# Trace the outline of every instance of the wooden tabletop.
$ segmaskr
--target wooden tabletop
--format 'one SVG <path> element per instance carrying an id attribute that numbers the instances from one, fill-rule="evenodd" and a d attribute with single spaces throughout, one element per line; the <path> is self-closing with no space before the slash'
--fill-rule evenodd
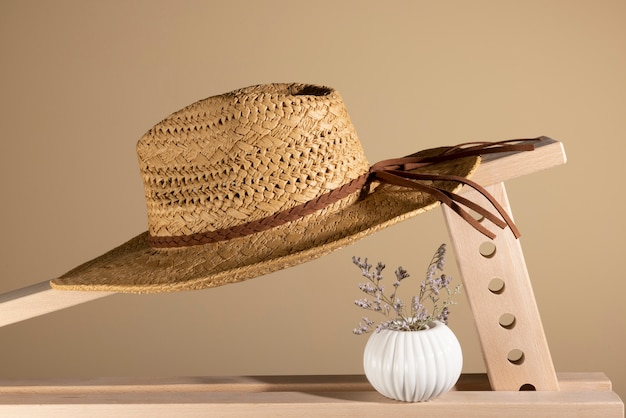
<path id="1" fill-rule="evenodd" d="M 191 377 L 150 379 L 146 378 L 109 378 L 21 381 L 0 381 L 0 417 L 95 417 L 104 416 L 127 417 L 315 417 L 323 416 L 340 417 L 379 417 L 383 416 L 406 417 L 410 416 L 445 417 L 458 416 L 471 417 L 581 417 L 624 418 L 624 404 L 612 390 L 610 381 L 603 373 L 559 373 L 560 391 L 528 392 L 489 391 L 489 383 L 485 374 L 463 374 L 453 390 L 431 401 L 419 403 L 407 403 L 390 400 L 375 392 L 363 375 L 312 376 Z"/>

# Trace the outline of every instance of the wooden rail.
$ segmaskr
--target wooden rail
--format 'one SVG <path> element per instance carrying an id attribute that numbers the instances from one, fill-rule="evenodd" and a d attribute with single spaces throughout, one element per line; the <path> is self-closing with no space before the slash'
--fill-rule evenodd
<path id="1" fill-rule="evenodd" d="M 504 392 L 488 391 L 489 383 L 485 375 L 463 375 L 453 390 L 431 401 L 420 403 L 407 403 L 390 400 L 377 393 L 363 376 L 269 376 L 247 377 L 200 377 L 157 379 L 114 379 L 110 378 L 24 382 L 0 381 L 0 416 L 41 418 L 50 417 L 183 417 L 359 417 L 453 417 L 475 418 L 489 416 L 507 418 L 545 417 L 554 418 L 576 417 L 583 418 L 624 418 L 624 406 L 620 399 L 611 389 L 611 382 L 602 373 L 566 373 L 558 375 L 562 391 L 530 392 Z"/>

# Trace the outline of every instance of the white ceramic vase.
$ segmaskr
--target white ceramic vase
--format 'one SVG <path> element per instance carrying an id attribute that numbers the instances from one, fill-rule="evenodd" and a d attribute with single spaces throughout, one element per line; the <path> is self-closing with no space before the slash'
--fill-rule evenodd
<path id="1" fill-rule="evenodd" d="M 461 373 L 463 360 L 461 346 L 451 329 L 441 322 L 435 320 L 429 324 L 429 329 L 417 331 L 401 331 L 385 329 L 371 334 L 366 344 L 364 352 L 364 369 L 367 379 L 378 392 L 387 397 L 401 401 L 416 402 L 432 399 L 450 390 L 456 383 Z"/>

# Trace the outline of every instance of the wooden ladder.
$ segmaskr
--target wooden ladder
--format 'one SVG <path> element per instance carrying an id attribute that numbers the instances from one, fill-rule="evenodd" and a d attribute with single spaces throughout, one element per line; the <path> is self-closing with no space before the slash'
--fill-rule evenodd
<path id="1" fill-rule="evenodd" d="M 476 417 L 486 414 L 505 417 L 541 416 L 624 417 L 624 405 L 611 388 L 611 382 L 601 373 L 556 374 L 520 243 L 509 230 L 500 231 L 494 240 L 486 239 L 446 206 L 442 208 L 466 293 L 475 320 L 488 375 L 463 375 L 454 389 L 433 401 L 421 404 L 403 404 L 383 398 L 374 391 L 363 376 L 297 376 L 153 379 L 105 379 L 22 382 L 0 381 L 0 416 L 4 412 L 25 416 L 42 416 L 60 411 L 58 416 L 131 413 L 135 416 L 202 416 L 210 411 L 221 416 L 249 416 L 291 414 L 302 416 L 337 415 L 366 417 L 392 413 L 398 416 L 413 416 L 420 411 L 431 417 L 457 416 Z M 560 142 L 544 137 L 533 152 L 509 153 L 502 155 L 486 155 L 472 179 L 487 188 L 510 214 L 511 210 L 504 185 L 505 181 L 566 163 L 565 152 Z M 9 324 L 107 296 L 110 292 L 77 292 L 53 290 L 47 281 L 0 296 L 0 327 Z M 476 202 L 484 198 L 475 191 L 463 189 L 462 193 Z"/>

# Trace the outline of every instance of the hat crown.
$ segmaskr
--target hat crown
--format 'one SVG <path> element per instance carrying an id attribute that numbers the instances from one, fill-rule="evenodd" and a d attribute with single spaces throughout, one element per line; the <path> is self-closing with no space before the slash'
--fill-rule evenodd
<path id="1" fill-rule="evenodd" d="M 345 184 L 367 172 L 369 165 L 340 95 L 332 88 L 302 84 L 270 84 L 249 87 L 199 101 L 172 114 L 147 132 L 138 142 L 137 150 L 146 196 L 149 231 L 152 236 L 177 236 L 220 230 L 263 218 L 306 202 Z"/>

